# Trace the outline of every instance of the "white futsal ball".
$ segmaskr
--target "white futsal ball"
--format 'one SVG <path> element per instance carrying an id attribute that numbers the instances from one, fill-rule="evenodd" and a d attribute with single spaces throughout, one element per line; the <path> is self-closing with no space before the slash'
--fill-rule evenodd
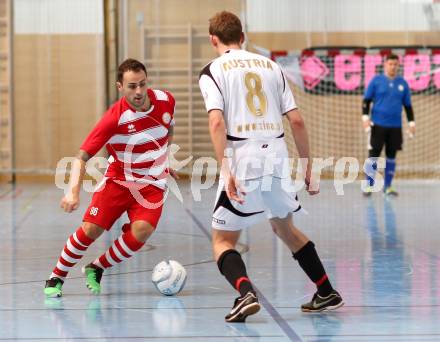
<path id="1" fill-rule="evenodd" d="M 170 296 L 174 295 L 180 292 L 183 288 L 185 284 L 187 276 L 185 268 L 178 262 L 174 260 L 166 260 L 162 261 L 155 266 L 152 273 L 152 281 L 155 286 L 159 292 L 165 295 Z"/>

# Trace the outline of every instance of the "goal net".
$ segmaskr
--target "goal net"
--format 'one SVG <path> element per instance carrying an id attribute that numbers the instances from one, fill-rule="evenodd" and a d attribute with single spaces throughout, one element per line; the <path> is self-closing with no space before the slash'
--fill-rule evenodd
<path id="1" fill-rule="evenodd" d="M 324 169 L 324 174 L 333 172 L 336 161 L 344 157 L 354 158 L 359 161 L 360 169 L 367 156 L 368 139 L 361 122 L 363 91 L 374 75 L 382 73 L 384 57 L 388 54 L 393 53 L 399 56 L 401 64 L 400 73 L 409 84 L 412 94 L 412 103 L 415 115 L 416 127 L 416 134 L 412 139 L 407 132 L 407 122 L 405 112 L 402 112 L 403 131 L 404 137 L 403 151 L 397 154 L 397 164 L 396 177 L 405 178 L 417 178 L 440 179 L 440 121 L 438 117 L 440 113 L 440 47 L 402 47 L 344 48 L 331 47 L 306 49 L 299 54 L 289 54 L 274 58 L 281 65 L 289 81 L 297 103 L 305 119 L 311 142 L 312 155 L 323 159 L 334 158 L 333 168 L 331 165 Z M 287 139 L 293 142 L 289 129 Z M 297 152 L 291 150 L 293 157 Z"/>

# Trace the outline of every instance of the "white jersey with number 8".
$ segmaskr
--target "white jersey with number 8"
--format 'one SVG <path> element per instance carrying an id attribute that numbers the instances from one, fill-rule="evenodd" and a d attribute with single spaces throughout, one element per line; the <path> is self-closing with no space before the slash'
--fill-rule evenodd
<path id="1" fill-rule="evenodd" d="M 286 79 L 280 67 L 274 62 L 266 57 L 243 50 L 230 49 L 204 67 L 200 74 L 199 84 L 205 103 L 208 112 L 214 109 L 222 110 L 227 129 L 228 147 L 232 147 L 233 153 L 231 167 L 238 179 L 250 179 L 272 174 L 277 177 L 291 176 L 283 173 L 284 161 L 288 156 L 284 136 L 282 118 L 284 114 L 297 107 Z"/>

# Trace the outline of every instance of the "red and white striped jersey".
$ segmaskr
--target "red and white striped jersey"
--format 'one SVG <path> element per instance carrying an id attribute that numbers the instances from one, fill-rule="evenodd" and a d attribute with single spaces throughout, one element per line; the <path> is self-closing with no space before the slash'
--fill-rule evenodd
<path id="1" fill-rule="evenodd" d="M 112 105 L 96 125 L 80 147 L 92 157 L 105 145 L 110 155 L 109 160 L 110 164 L 106 172 L 106 177 L 123 181 L 146 183 L 162 188 L 166 187 L 166 178 L 168 174 L 168 157 L 167 153 L 169 128 L 174 125 L 174 117 L 175 101 L 170 92 L 153 89 L 146 89 L 151 103 L 149 110 L 145 112 L 140 112 L 133 109 L 124 97 Z"/>

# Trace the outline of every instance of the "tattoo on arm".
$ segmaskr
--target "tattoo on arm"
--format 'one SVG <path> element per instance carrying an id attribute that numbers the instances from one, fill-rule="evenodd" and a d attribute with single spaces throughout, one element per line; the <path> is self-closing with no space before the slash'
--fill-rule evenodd
<path id="1" fill-rule="evenodd" d="M 170 126 L 168 130 L 168 136 L 171 137 L 174 135 L 174 126 Z"/>
<path id="2" fill-rule="evenodd" d="M 79 151 L 76 157 L 81 160 L 85 162 L 87 162 L 90 158 L 89 154 L 86 152 L 82 150 L 79 150 Z"/>

